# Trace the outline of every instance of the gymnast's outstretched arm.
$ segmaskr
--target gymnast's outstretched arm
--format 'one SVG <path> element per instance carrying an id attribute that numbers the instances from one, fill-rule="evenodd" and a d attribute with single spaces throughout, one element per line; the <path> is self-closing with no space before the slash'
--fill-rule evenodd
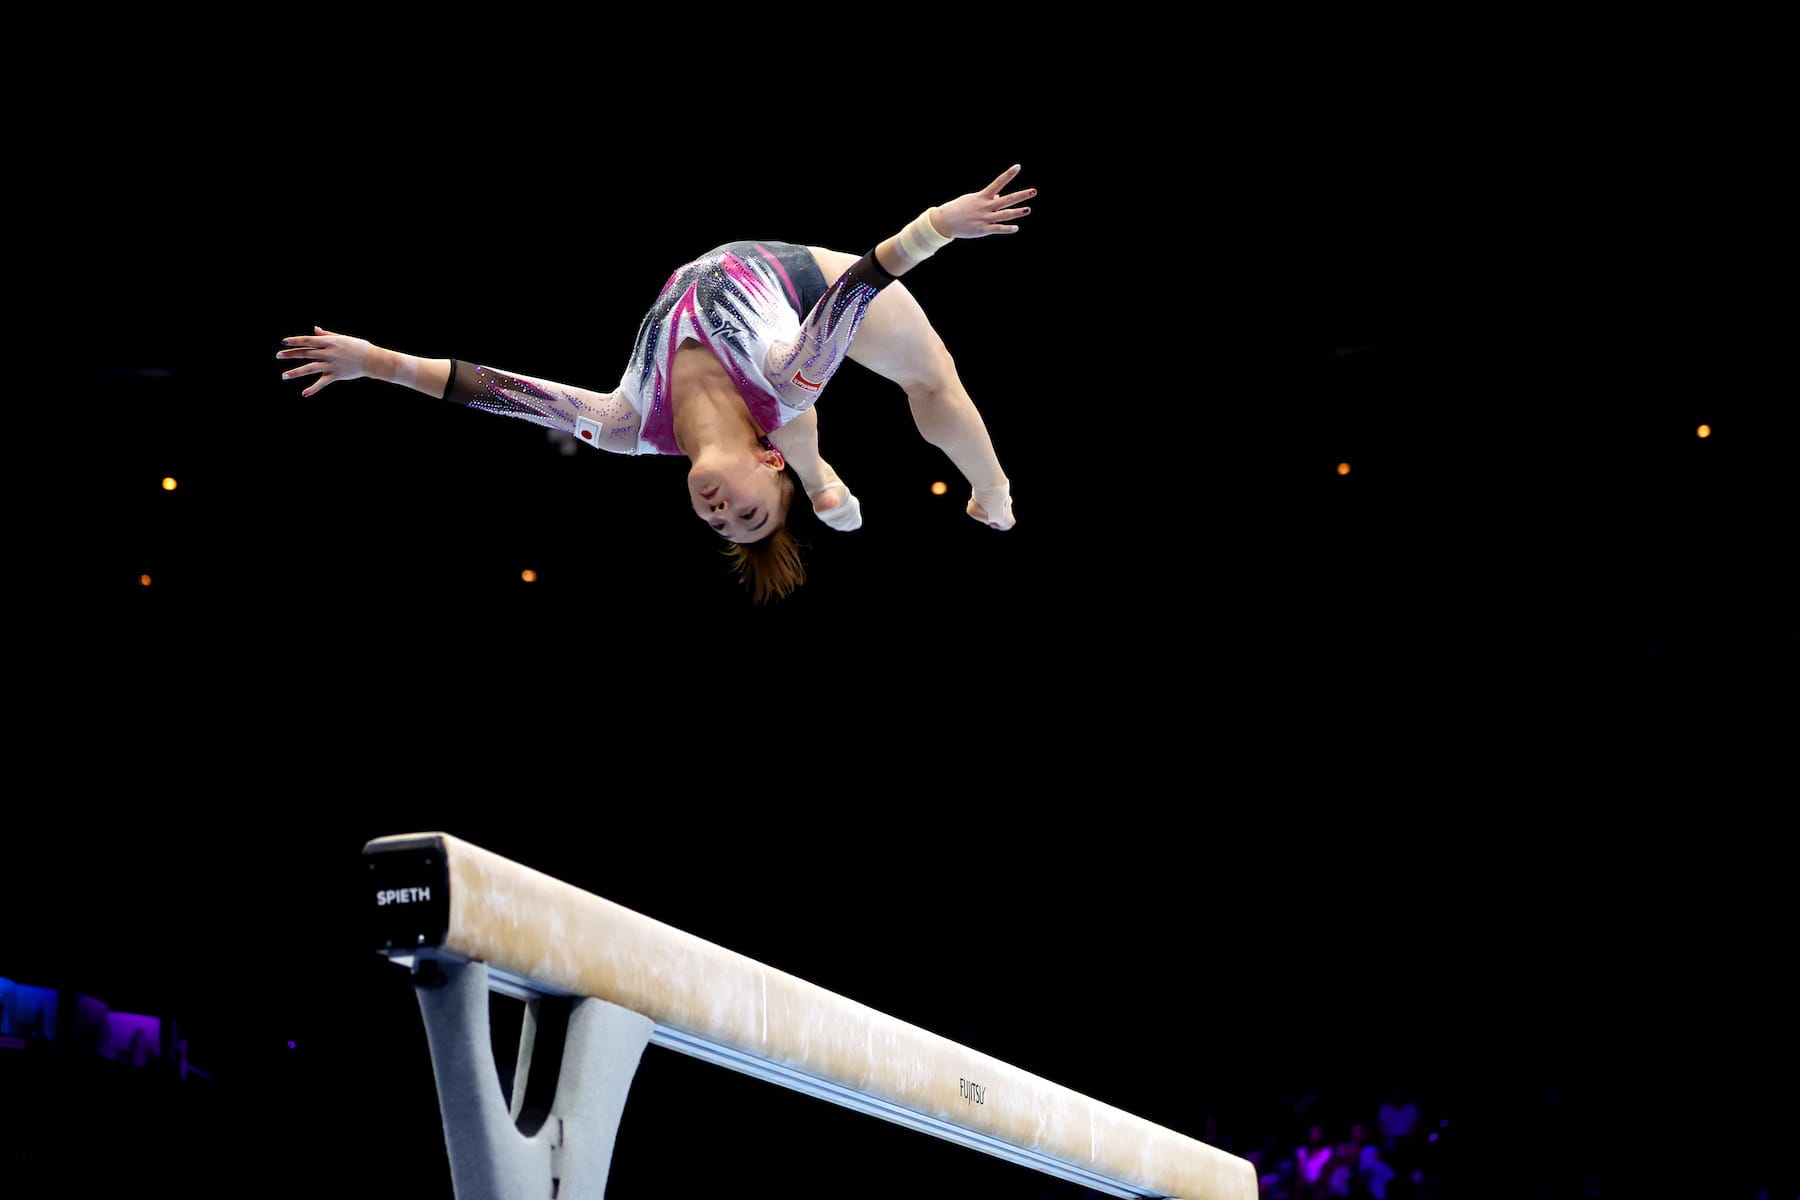
<path id="1" fill-rule="evenodd" d="M 315 326 L 312 334 L 283 338 L 278 360 L 308 359 L 282 373 L 283 380 L 317 376 L 300 394 L 309 399 L 334 382 L 365 378 L 398 384 L 433 397 L 567 432 L 593 446 L 621 453 L 635 453 L 639 416 L 618 392 L 602 393 L 531 377 L 498 371 L 461 360 L 419 357 L 376 345 L 365 339 L 334 333 Z"/>
<path id="2" fill-rule="evenodd" d="M 364 339 L 333 333 L 315 325 L 312 334 L 282 338 L 283 349 L 275 355 L 279 360 L 304 359 L 312 360 L 284 371 L 282 379 L 318 376 L 300 392 L 303 398 L 312 398 L 332 383 L 365 378 L 398 384 L 437 398 L 444 398 L 453 372 L 453 360 L 422 358 L 375 345 Z"/>
<path id="3" fill-rule="evenodd" d="M 1017 164 L 1003 172 L 985 188 L 924 211 L 898 233 L 881 241 L 875 248 L 839 272 L 805 318 L 797 340 L 772 347 L 766 366 L 767 378 L 787 407 L 807 410 L 846 357 L 855 357 L 850 350 L 875 296 L 954 240 L 1018 232 L 1018 225 L 1009 223 L 1031 211 L 1019 202 L 1036 194 L 1036 188 L 1004 194 L 1000 191 L 1021 169 Z"/>
<path id="4" fill-rule="evenodd" d="M 963 195 L 943 205 L 929 208 L 899 233 L 882 241 L 873 252 L 882 267 L 895 278 L 902 277 L 949 241 L 1018 233 L 1019 225 L 1011 223 L 1031 212 L 1022 202 L 1037 194 L 1034 187 L 1003 194 L 1001 190 L 1015 179 L 1022 167 L 1014 164 L 983 189 Z"/>

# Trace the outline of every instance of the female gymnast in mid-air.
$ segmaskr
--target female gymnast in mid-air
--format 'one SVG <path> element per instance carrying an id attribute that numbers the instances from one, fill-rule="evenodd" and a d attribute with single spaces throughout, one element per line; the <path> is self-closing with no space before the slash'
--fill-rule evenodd
<path id="1" fill-rule="evenodd" d="M 1006 191 L 1021 169 L 1015 164 L 982 189 L 932 207 L 860 258 L 835 250 L 770 241 L 729 242 L 676 269 L 642 320 L 627 370 L 614 391 L 602 393 L 451 359 L 420 358 L 316 327 L 312 334 L 284 338 L 277 359 L 302 360 L 282 373 L 283 380 L 317 376 L 300 394 L 310 398 L 332 383 L 364 377 L 399 384 L 428 395 L 565 431 L 581 441 L 619 454 L 683 454 L 691 461 L 686 482 L 693 511 L 728 543 L 726 551 L 757 604 L 788 595 L 805 580 L 798 543 L 786 524 L 797 477 L 820 521 L 837 530 L 861 526 L 860 502 L 819 453 L 815 402 L 847 356 L 902 387 L 920 435 L 945 453 L 971 487 L 966 513 L 998 531 L 1014 526 L 1010 489 L 981 416 L 958 378 L 954 363 L 914 297 L 896 281 L 952 241 L 1015 233 L 1036 188 Z"/>

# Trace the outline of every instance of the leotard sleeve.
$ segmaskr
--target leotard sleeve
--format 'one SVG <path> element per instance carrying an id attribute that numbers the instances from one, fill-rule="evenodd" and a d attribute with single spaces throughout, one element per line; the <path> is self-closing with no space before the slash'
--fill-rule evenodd
<path id="1" fill-rule="evenodd" d="M 801 411 L 808 409 L 843 361 L 871 302 L 894 279 L 870 251 L 853 265 L 819 298 L 803 323 L 797 341 L 774 344 L 768 356 L 766 373 L 784 405 Z"/>
<path id="2" fill-rule="evenodd" d="M 601 393 L 527 376 L 511 374 L 453 359 L 450 379 L 444 399 L 468 407 L 568 432 L 584 443 L 617 453 L 637 454 L 640 417 L 620 391 Z"/>

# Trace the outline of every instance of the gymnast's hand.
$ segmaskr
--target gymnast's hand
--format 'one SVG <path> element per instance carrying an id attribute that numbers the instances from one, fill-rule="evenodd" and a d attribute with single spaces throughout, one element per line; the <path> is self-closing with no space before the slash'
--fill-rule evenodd
<path id="1" fill-rule="evenodd" d="M 984 189 L 966 194 L 931 210 L 932 223 L 939 232 L 952 238 L 973 239 L 991 235 L 1016 233 L 1020 226 L 1008 223 L 1029 214 L 1030 208 L 1018 204 L 1038 194 L 1036 188 L 1028 188 L 1004 194 L 1000 191 L 1015 178 L 1022 168 L 1016 165 L 1003 172 Z"/>
<path id="2" fill-rule="evenodd" d="M 1016 522 L 1012 510 L 1009 481 L 1004 481 L 998 486 L 974 489 L 966 506 L 968 515 L 992 528 L 1003 531 L 1012 528 Z"/>
<path id="3" fill-rule="evenodd" d="M 315 325 L 313 335 L 282 338 L 282 345 L 289 348 L 278 351 L 277 359 L 311 359 L 282 373 L 282 380 L 317 375 L 321 377 L 301 392 L 302 397 L 311 397 L 331 383 L 370 376 L 371 361 L 377 349 L 366 340 L 332 333 Z"/>

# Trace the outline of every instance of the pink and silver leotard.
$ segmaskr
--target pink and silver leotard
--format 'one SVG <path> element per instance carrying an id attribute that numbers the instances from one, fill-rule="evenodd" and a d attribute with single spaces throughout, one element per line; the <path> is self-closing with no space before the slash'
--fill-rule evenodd
<path id="1" fill-rule="evenodd" d="M 807 248 L 779 242 L 735 242 L 715 249 L 675 270 L 641 323 L 627 371 L 613 393 L 599 393 L 454 360 L 446 398 L 471 407 L 561 429 L 598 448 L 625 454 L 677 454 L 669 391 L 670 367 L 675 351 L 689 340 L 710 348 L 732 378 L 754 421 L 766 433 L 785 425 L 810 408 L 843 361 L 871 301 L 893 278 L 869 252 L 828 288 Z"/>

